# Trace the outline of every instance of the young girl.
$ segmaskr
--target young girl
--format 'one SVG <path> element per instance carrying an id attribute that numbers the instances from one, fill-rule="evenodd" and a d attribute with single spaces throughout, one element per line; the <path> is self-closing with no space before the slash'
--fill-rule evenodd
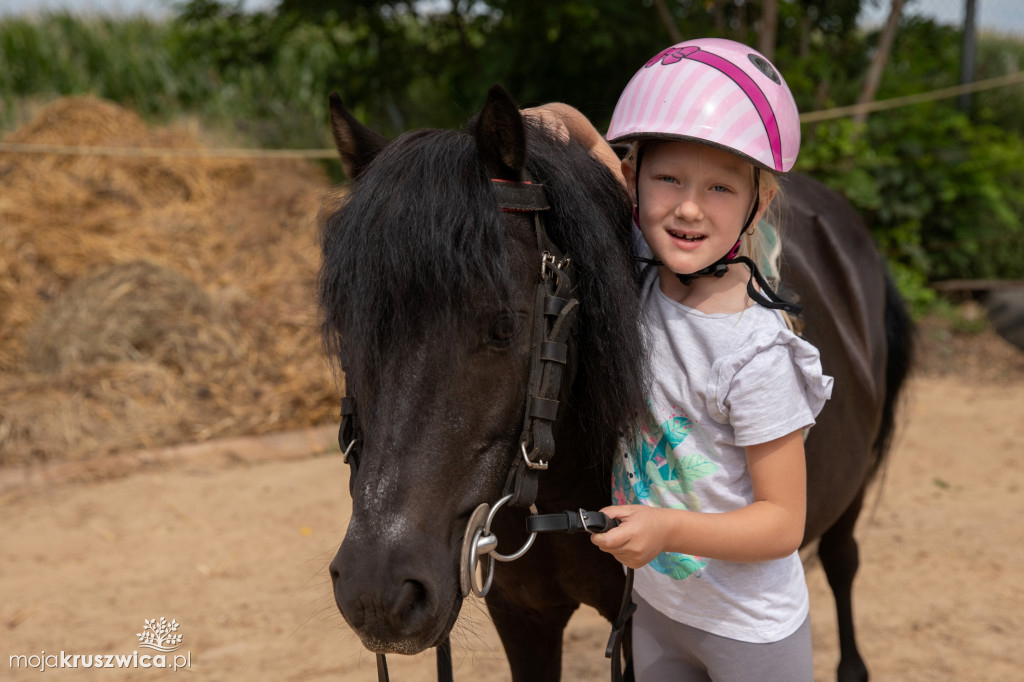
<path id="1" fill-rule="evenodd" d="M 624 440 L 614 468 L 614 505 L 602 510 L 622 523 L 608 533 L 592 535 L 594 544 L 635 570 L 633 644 L 635 677 L 639 682 L 693 680 L 808 682 L 813 680 L 807 589 L 798 552 L 804 531 L 806 487 L 803 435 L 831 395 L 832 379 L 823 375 L 817 350 L 790 331 L 779 309 L 797 312 L 799 308 L 778 299 L 754 264 L 766 262 L 757 223 L 780 193 L 776 177 L 795 164 L 801 134 L 796 106 L 785 82 L 768 60 L 747 46 L 727 40 L 703 39 L 680 43 L 653 57 L 630 81 L 616 106 L 607 136 L 609 142 L 632 142 L 632 148 L 620 167 L 646 247 L 642 305 L 653 359 L 648 409 L 634 433 Z M 614 168 L 618 159 L 580 112 L 557 103 L 534 113 L 548 123 L 561 126 Z"/>

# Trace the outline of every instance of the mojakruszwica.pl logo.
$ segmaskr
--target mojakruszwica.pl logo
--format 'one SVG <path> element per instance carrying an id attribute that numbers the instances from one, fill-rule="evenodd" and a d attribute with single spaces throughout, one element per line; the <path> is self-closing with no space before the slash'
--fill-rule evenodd
<path id="1" fill-rule="evenodd" d="M 169 620 L 162 617 L 158 619 L 144 619 L 143 630 L 135 635 L 139 638 L 138 649 L 148 649 L 157 653 L 136 650 L 128 654 L 116 654 L 96 653 L 86 654 L 61 652 L 49 653 L 43 651 L 38 654 L 11 655 L 9 661 L 11 669 L 36 670 L 40 672 L 50 669 L 103 668 L 155 668 L 175 671 L 191 668 L 191 651 L 179 652 L 182 646 L 183 635 L 177 632 L 179 625 L 175 619 Z"/>

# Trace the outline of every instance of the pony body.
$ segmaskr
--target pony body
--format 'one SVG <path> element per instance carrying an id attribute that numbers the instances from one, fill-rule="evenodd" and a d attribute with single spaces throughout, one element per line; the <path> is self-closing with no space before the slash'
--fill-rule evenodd
<path id="1" fill-rule="evenodd" d="M 351 483 L 353 513 L 348 532 L 330 568 L 338 608 L 367 648 L 379 653 L 415 653 L 445 641 L 462 607 L 458 564 L 464 531 L 474 508 L 501 498 L 520 447 L 532 348 L 533 300 L 540 257 L 532 214 L 500 211 L 491 180 L 543 183 L 550 205 L 543 220 L 551 240 L 569 257 L 580 311 L 567 365 L 573 377 L 560 397 L 555 456 L 539 478 L 538 513 L 601 508 L 609 503 L 612 453 L 618 436 L 643 404 L 648 371 L 641 328 L 629 201 L 619 181 L 580 147 L 553 140 L 546 131 L 523 121 L 515 104 L 501 88 L 492 88 L 485 106 L 466 131 L 416 131 L 389 142 L 363 126 L 332 96 L 332 130 L 352 185 L 347 195 L 323 211 L 320 305 L 327 348 L 345 371 L 346 393 L 358 403 L 361 431 Z M 867 484 L 883 459 L 892 432 L 896 403 L 911 360 L 911 324 L 866 228 L 846 201 L 823 186 L 799 174 L 787 182 L 790 210 L 784 226 L 783 283 L 805 308 L 805 336 L 820 349 L 824 371 L 835 377 L 837 390 L 807 440 L 808 512 L 805 542 L 820 539 L 818 552 L 836 598 L 841 650 L 840 681 L 868 679 L 853 634 L 851 591 L 859 557 L 853 531 Z M 540 536 L 522 559 L 498 566 L 486 602 L 517 682 L 559 680 L 563 629 L 579 603 L 590 604 L 611 621 L 618 612 L 624 581 L 622 567 L 582 535 Z M 502 509 L 491 527 L 504 554 L 525 541 L 525 509 Z"/>

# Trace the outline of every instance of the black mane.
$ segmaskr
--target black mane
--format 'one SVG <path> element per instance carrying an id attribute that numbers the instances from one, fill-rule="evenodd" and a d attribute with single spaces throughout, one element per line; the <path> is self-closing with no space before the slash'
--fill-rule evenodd
<path id="1" fill-rule="evenodd" d="M 464 131 L 424 130 L 404 134 L 384 148 L 339 202 L 322 213 L 322 264 L 318 286 L 324 337 L 330 356 L 356 367 L 374 367 L 420 342 L 429 332 L 432 344 L 449 349 L 461 347 L 466 324 L 482 301 L 500 309 L 510 296 L 509 258 L 505 245 L 505 221 L 496 204 L 485 165 L 470 134 Z M 633 250 L 628 196 L 613 175 L 579 146 L 553 140 L 546 131 L 527 123 L 529 153 L 528 174 L 546 187 L 551 209 L 545 216 L 548 234 L 571 260 L 581 306 L 578 335 L 579 368 L 573 394 L 589 434 L 599 439 L 615 432 L 642 403 L 647 367 L 638 317 L 638 284 L 632 264 Z"/>

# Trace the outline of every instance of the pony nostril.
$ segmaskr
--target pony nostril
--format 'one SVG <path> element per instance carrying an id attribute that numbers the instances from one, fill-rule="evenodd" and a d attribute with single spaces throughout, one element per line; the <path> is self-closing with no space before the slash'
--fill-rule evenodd
<path id="1" fill-rule="evenodd" d="M 409 629 L 415 629 L 417 621 L 421 620 L 426 615 L 427 597 L 427 591 L 423 584 L 414 580 L 405 580 L 401 587 L 390 614 L 391 623 L 397 631 L 405 631 Z"/>
<path id="2" fill-rule="evenodd" d="M 340 576 L 339 570 L 334 566 L 333 561 L 329 568 L 329 573 L 332 581 L 332 585 L 336 584 Z"/>

